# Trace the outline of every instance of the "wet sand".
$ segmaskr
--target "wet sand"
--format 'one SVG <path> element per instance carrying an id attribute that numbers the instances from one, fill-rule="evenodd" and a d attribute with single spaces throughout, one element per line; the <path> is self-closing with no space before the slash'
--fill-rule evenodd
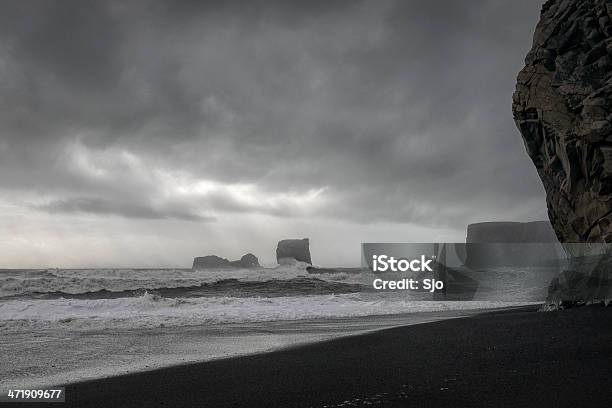
<path id="1" fill-rule="evenodd" d="M 98 379 L 168 367 L 261 353 L 388 328 L 468 316 L 482 312 L 478 310 L 450 310 L 438 312 L 425 312 L 394 315 L 280 321 L 169 327 L 142 328 L 90 329 L 79 330 L 54 321 L 14 322 L 8 325 L 0 325 L 0 390 L 15 388 L 39 389 L 44 387 Z"/>

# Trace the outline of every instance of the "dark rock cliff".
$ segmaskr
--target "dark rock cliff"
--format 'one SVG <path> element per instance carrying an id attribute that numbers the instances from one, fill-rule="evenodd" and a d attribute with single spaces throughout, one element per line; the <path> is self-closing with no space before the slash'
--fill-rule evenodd
<path id="1" fill-rule="evenodd" d="M 534 36 L 533 45 L 526 58 L 526 65 L 519 74 L 513 101 L 513 110 L 515 121 L 523 137 L 527 151 L 533 162 L 545 187 L 550 220 L 561 242 L 612 242 L 612 81 L 612 4 L 604 0 L 550 0 L 545 3 Z"/>
<path id="2" fill-rule="evenodd" d="M 558 238 L 563 243 L 588 243 L 581 246 L 563 244 L 573 263 L 550 288 L 549 299 L 557 303 L 563 302 L 582 303 L 593 301 L 609 301 L 612 292 L 607 247 L 592 243 L 612 242 L 612 2 L 604 0 L 549 0 L 543 6 L 540 19 L 535 31 L 532 48 L 525 59 L 526 66 L 519 73 L 512 107 L 516 124 L 522 134 L 526 149 L 536 168 L 546 191 L 549 217 Z"/>

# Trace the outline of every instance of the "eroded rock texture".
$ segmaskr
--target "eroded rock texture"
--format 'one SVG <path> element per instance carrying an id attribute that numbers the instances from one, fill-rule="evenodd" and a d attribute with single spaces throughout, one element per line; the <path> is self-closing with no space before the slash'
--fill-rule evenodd
<path id="1" fill-rule="evenodd" d="M 549 216 L 560 242 L 612 242 L 612 56 L 612 2 L 603 0 L 548 0 L 543 7 L 541 17 L 536 29 L 532 48 L 526 58 L 526 65 L 519 74 L 513 101 L 514 119 L 524 139 L 526 148 L 537 169 L 546 190 Z"/>
<path id="2" fill-rule="evenodd" d="M 526 58 L 526 65 L 519 74 L 513 101 L 513 110 L 515 121 L 523 137 L 527 151 L 535 165 L 546 191 L 549 217 L 557 236 L 562 243 L 572 242 L 587 243 L 580 245 L 563 244 L 570 259 L 570 266 L 549 288 L 549 301 L 557 304 L 570 303 L 608 302 L 612 296 L 610 246 L 602 246 L 595 243 L 612 242 L 612 0 L 549 0 L 543 6 L 540 20 L 536 28 L 532 48 Z"/>

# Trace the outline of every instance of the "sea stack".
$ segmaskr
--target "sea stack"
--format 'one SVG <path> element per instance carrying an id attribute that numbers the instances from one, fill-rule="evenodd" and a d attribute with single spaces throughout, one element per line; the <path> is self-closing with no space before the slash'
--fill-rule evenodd
<path id="1" fill-rule="evenodd" d="M 549 0 L 544 5 L 535 31 L 532 48 L 525 60 L 526 65 L 519 73 L 512 106 L 515 122 L 522 135 L 527 152 L 534 164 L 545 188 L 550 221 L 559 240 L 564 243 L 612 243 L 612 86 L 612 4 L 605 0 Z M 578 261 L 583 257 L 597 256 L 595 263 L 576 263 L 552 285 L 549 298 L 557 302 L 579 303 L 611 299 L 610 269 L 600 256 L 608 250 L 603 246 L 580 246 L 564 244 L 568 254 Z"/>
<path id="2" fill-rule="evenodd" d="M 248 254 L 243 255 L 240 260 L 232 261 L 229 263 L 233 266 L 241 268 L 255 268 L 260 267 L 260 265 L 256 256 L 251 253 L 246 253 Z"/>
<path id="3" fill-rule="evenodd" d="M 558 265 L 563 254 L 549 221 L 535 221 L 533 222 L 482 222 L 468 225 L 466 241 L 466 266 L 477 268 L 500 266 L 523 266 L 527 267 L 540 266 L 551 266 Z"/>
<path id="4" fill-rule="evenodd" d="M 302 239 L 287 239 L 279 241 L 277 247 L 276 252 L 277 262 L 281 264 L 294 260 L 307 263 L 312 264 L 309 248 L 309 238 L 304 238 Z"/>
<path id="5" fill-rule="evenodd" d="M 194 258 L 192 269 L 198 270 L 211 269 L 238 268 L 256 268 L 260 266 L 258 259 L 255 255 L 249 253 L 242 256 L 240 260 L 230 261 L 227 259 L 214 255 L 210 255 Z"/>
<path id="6" fill-rule="evenodd" d="M 535 221 L 531 222 L 486 222 L 476 223 L 468 225 L 467 232 L 466 243 L 557 243 L 558 241 L 552 228 L 549 221 Z"/>

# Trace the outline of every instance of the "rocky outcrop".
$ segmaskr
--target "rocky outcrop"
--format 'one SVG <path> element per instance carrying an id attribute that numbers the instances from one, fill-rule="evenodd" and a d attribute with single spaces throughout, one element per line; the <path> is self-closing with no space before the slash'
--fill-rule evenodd
<path id="1" fill-rule="evenodd" d="M 536 28 L 532 48 L 526 58 L 526 65 L 519 74 L 513 100 L 513 110 L 515 121 L 523 137 L 527 151 L 535 165 L 546 191 L 550 220 L 561 242 L 612 242 L 612 45 L 612 5 L 604 0 L 549 0 L 544 4 L 540 21 Z"/>
<path id="2" fill-rule="evenodd" d="M 558 277 L 551 282 L 545 308 L 550 309 L 592 303 L 598 303 L 609 304 L 612 298 L 612 258 L 609 243 L 588 243 L 584 244 L 568 243 L 564 244 L 566 252 L 570 255 L 570 262 L 567 269 L 563 270 Z"/>
<path id="3" fill-rule="evenodd" d="M 466 243 L 557 243 L 558 241 L 552 228 L 549 221 L 536 221 L 532 222 L 488 222 L 476 223 L 468 225 L 467 232 Z"/>
<path id="4" fill-rule="evenodd" d="M 257 257 L 250 253 L 243 255 L 240 260 L 233 261 L 213 255 L 209 255 L 207 256 L 194 258 L 192 269 L 200 270 L 207 269 L 239 268 L 253 268 L 260 267 Z"/>
<path id="5" fill-rule="evenodd" d="M 230 261 L 224 258 L 219 257 L 215 255 L 206 255 L 208 256 L 198 257 L 194 258 L 192 269 L 202 269 L 221 268 L 225 268 L 230 267 Z"/>
<path id="6" fill-rule="evenodd" d="M 256 256 L 251 253 L 246 253 L 248 254 L 243 255 L 240 260 L 235 261 L 231 261 L 230 264 L 235 267 L 244 268 L 253 268 L 260 267 L 260 265 Z"/>
<path id="7" fill-rule="evenodd" d="M 560 242 L 580 242 L 585 243 L 612 242 L 612 3 L 605 0 L 549 0 L 543 6 L 540 19 L 535 31 L 532 48 L 525 60 L 526 65 L 519 74 L 513 100 L 514 119 L 522 135 L 528 153 L 534 163 L 546 191 L 549 217 Z M 580 250 L 586 256 L 574 257 L 575 248 L 564 244 L 572 263 L 563 276 L 551 285 L 550 298 L 556 301 L 586 302 L 612 296 L 612 289 L 600 286 L 609 282 L 610 271 L 599 250 L 591 254 L 590 249 Z M 599 261 L 591 262 L 594 255 Z"/>
<path id="8" fill-rule="evenodd" d="M 277 262 L 280 264 L 285 263 L 289 260 L 295 260 L 307 263 L 312 264 L 309 248 L 309 241 L 308 237 L 303 239 L 288 239 L 279 241 L 277 247 L 276 252 Z"/>
<path id="9" fill-rule="evenodd" d="M 478 268 L 501 266 L 521 266 L 525 267 L 544 266 L 557 266 L 564 255 L 549 221 L 523 222 L 487 222 L 468 225 L 466 241 L 466 266 Z"/>

